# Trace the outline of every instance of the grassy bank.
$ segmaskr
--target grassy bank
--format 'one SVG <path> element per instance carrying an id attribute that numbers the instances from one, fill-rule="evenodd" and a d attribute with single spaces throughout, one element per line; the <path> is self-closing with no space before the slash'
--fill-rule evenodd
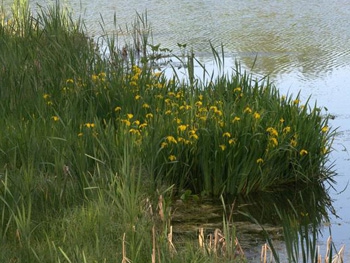
<path id="1" fill-rule="evenodd" d="M 148 45 L 149 29 L 146 19 L 140 15 L 132 30 L 133 41 L 122 49 L 112 36 L 105 37 L 103 46 L 89 38 L 81 21 L 75 21 L 58 5 L 41 11 L 33 18 L 24 3 L 18 1 L 11 14 L 1 12 L 0 37 L 0 126 L 0 150 L 1 262 L 128 262 L 128 258 L 134 262 L 214 262 L 229 260 L 234 256 L 239 260 L 233 240 L 225 245 L 225 252 L 219 255 L 194 244 L 181 244 L 185 248 L 175 252 L 169 237 L 171 215 L 170 210 L 171 198 L 186 190 L 199 197 L 226 194 L 244 194 L 317 184 L 330 180 L 332 174 L 327 165 L 328 157 L 335 132 L 329 128 L 327 115 L 315 105 L 300 101 L 299 97 L 284 96 L 268 81 L 257 81 L 237 66 L 230 75 L 222 75 L 205 82 L 196 79 L 193 73 L 195 57 L 190 53 L 182 59 L 190 79 L 182 80 L 175 74 L 170 78 L 152 66 L 165 50 Z M 228 240 L 235 230 L 227 225 L 223 231 Z M 213 48 L 214 57 L 220 64 L 221 58 Z"/>

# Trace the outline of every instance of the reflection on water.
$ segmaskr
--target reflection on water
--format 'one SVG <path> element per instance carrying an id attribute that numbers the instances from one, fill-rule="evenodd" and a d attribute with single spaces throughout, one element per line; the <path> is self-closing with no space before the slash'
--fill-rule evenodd
<path id="1" fill-rule="evenodd" d="M 275 75 L 286 72 L 299 71 L 307 76 L 315 76 L 326 73 L 333 69 L 347 65 L 350 59 L 350 51 L 349 47 L 350 33 L 349 28 L 350 2 L 343 0 L 279 1 L 261 1 L 255 0 L 243 1 L 221 0 L 223 1 L 207 0 L 180 1 L 164 0 L 160 1 L 112 0 L 93 1 L 89 0 L 65 0 L 61 2 L 67 6 L 78 16 L 82 16 L 91 35 L 98 35 L 102 33 L 100 24 L 102 16 L 105 22 L 104 29 L 111 34 L 115 30 L 114 21 L 114 13 L 116 17 L 116 24 L 121 27 L 132 22 L 136 12 L 143 13 L 147 10 L 148 19 L 152 25 L 155 44 L 160 43 L 164 46 L 176 50 L 176 43 L 186 43 L 197 52 L 206 57 L 210 52 L 209 41 L 215 44 L 224 44 L 227 55 L 231 55 L 241 60 L 245 65 L 250 66 L 257 54 L 258 58 L 255 70 L 262 74 L 270 74 Z M 38 4 L 44 5 L 50 1 L 40 0 L 30 1 L 33 8 Z M 12 0 L 3 0 L 9 5 Z"/>
<path id="2" fill-rule="evenodd" d="M 311 218 L 317 222 L 317 226 L 323 222 L 328 221 L 328 212 L 334 213 L 330 198 L 326 189 L 322 186 L 309 186 L 304 187 L 296 186 L 295 189 L 290 188 L 281 192 L 271 193 L 259 193 L 252 195 L 237 198 L 237 204 L 248 204 L 241 208 L 240 210 L 251 215 L 261 223 L 277 224 L 277 225 L 281 223 L 281 218 L 278 217 L 276 210 L 289 215 L 295 214 L 300 219 L 307 217 Z"/>
<path id="3" fill-rule="evenodd" d="M 299 187 L 286 191 L 274 193 L 259 193 L 247 196 L 229 197 L 225 198 L 226 213 L 225 218 L 234 222 L 238 239 L 246 254 L 250 260 L 258 259 L 260 255 L 260 248 L 266 241 L 266 233 L 262 230 L 264 229 L 273 240 L 274 245 L 282 256 L 285 252 L 282 243 L 282 237 L 283 229 L 288 230 L 288 236 L 297 237 L 301 231 L 307 230 L 310 234 L 314 233 L 317 237 L 321 229 L 327 228 L 329 220 L 329 214 L 334 213 L 328 191 L 323 185 L 313 186 L 309 185 L 301 188 Z M 222 229 L 224 211 L 222 202 L 210 199 L 202 202 L 193 202 L 189 201 L 176 203 L 172 222 L 174 233 L 183 235 L 185 234 L 195 240 L 198 233 L 199 228 L 203 227 L 206 234 L 212 233 L 217 228 Z M 260 225 L 255 224 L 255 219 Z"/>
<path id="4" fill-rule="evenodd" d="M 282 193 L 258 194 L 255 196 L 251 196 L 247 199 L 244 198 L 241 202 L 246 202 L 250 204 L 240 209 L 244 213 L 255 219 L 262 226 L 268 225 L 279 226 L 280 230 L 271 232 L 268 228 L 264 227 L 272 241 L 272 246 L 279 250 L 280 258 L 286 258 L 285 254 L 289 255 L 288 258 L 299 257 L 303 252 L 297 248 L 301 246 L 307 249 L 317 245 L 317 241 L 322 232 L 327 235 L 324 230 L 329 223 L 329 214 L 334 212 L 328 192 L 323 186 L 307 186 L 301 190 L 299 189 L 291 189 Z M 282 232 L 285 239 L 285 246 L 281 246 Z M 266 232 L 263 232 L 263 237 L 266 237 Z M 311 250 L 307 252 L 311 256 Z M 257 248 L 250 248 L 254 251 Z M 285 248 L 289 248 L 285 252 Z"/>

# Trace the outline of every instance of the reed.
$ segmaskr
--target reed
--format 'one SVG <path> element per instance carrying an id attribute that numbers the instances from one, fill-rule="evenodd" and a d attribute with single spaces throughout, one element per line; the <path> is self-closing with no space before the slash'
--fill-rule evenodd
<path id="1" fill-rule="evenodd" d="M 270 234 L 263 224 L 249 212 L 240 212 L 262 228 L 266 243 L 262 245 L 261 252 L 261 262 L 322 262 L 344 262 L 344 246 L 338 250 L 332 241 L 331 235 L 328 239 L 326 248 L 322 251 L 319 245 L 319 236 L 324 223 L 329 221 L 328 214 L 325 209 L 329 200 L 327 196 L 323 197 L 317 193 L 318 189 L 308 189 L 307 191 L 299 192 L 293 197 L 298 199 L 293 201 L 289 196 L 284 196 L 287 200 L 284 204 L 272 203 L 273 208 L 267 212 L 276 214 L 278 221 L 276 224 L 281 226 L 281 230 L 284 243 L 284 247 L 282 253 L 286 255 L 283 259 L 280 254 L 282 248 L 276 248 L 275 243 Z M 331 207 L 326 208 L 331 209 Z"/>

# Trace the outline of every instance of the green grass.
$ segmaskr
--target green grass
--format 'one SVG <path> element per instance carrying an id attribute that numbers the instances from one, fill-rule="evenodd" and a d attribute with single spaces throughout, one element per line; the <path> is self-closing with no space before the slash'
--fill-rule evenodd
<path id="1" fill-rule="evenodd" d="M 1 234 L 0 257 L 2 262 L 112 262 L 129 259 L 134 262 L 150 262 L 152 253 L 158 262 L 223 262 L 234 254 L 235 247 L 231 244 L 229 255 L 219 256 L 202 251 L 198 244 L 182 244 L 177 253 L 171 251 L 167 237 L 170 227 L 171 198 L 185 190 L 199 196 L 219 196 L 223 194 L 245 194 L 308 185 L 318 185 L 331 180 L 332 172 L 327 163 L 335 131 L 328 126 L 328 115 L 315 105 L 299 101 L 299 97 L 282 96 L 268 80 L 259 81 L 236 65 L 231 74 L 203 81 L 196 79 L 193 69 L 196 59 L 192 52 L 182 59 L 189 72 L 189 81 L 182 80 L 175 74 L 172 79 L 150 66 L 169 50 L 149 45 L 150 32 L 146 17 L 139 15 L 131 29 L 132 41 L 127 47 L 128 57 L 122 56 L 122 49 L 114 36 L 106 36 L 103 43 L 95 43 L 88 37 L 82 21 L 73 21 L 70 15 L 58 5 L 41 10 L 35 18 L 29 13 L 26 2 L 17 2 L 10 15 L 1 8 L 0 41 L 0 177 Z M 162 221 L 156 213 L 157 201 L 161 194 L 164 198 L 162 204 L 165 217 Z M 213 48 L 214 58 L 221 69 L 223 60 Z M 229 226 L 224 224 L 224 234 L 234 236 Z M 138 60 L 138 48 L 142 57 Z M 152 233 L 154 225 L 157 236 Z"/>

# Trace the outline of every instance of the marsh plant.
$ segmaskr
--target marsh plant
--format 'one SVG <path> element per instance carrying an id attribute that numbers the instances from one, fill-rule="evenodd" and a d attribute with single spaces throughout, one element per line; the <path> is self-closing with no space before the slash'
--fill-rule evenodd
<path id="1" fill-rule="evenodd" d="M 53 7 L 41 8 L 34 18 L 25 2 L 15 2 L 12 14 L 1 8 L 0 40 L 0 148 L 1 262 L 112 262 L 119 261 L 148 262 L 153 249 L 158 262 L 218 262 L 215 256 L 202 253 L 198 246 L 186 246 L 177 253 L 171 252 L 167 239 L 170 227 L 168 219 L 164 221 L 149 214 L 147 202 L 156 207 L 160 194 L 164 195 L 164 205 L 170 206 L 171 197 L 186 189 L 199 196 L 218 196 L 222 194 L 245 194 L 261 191 L 270 191 L 291 186 L 322 184 L 332 179 L 332 172 L 327 162 L 335 132 L 328 124 L 329 117 L 323 109 L 300 100 L 299 96 L 283 95 L 267 80 L 258 80 L 241 69 L 238 63 L 231 74 L 223 74 L 216 78 L 208 74 L 208 81 L 200 81 L 194 74 L 194 62 L 199 62 L 191 52 L 182 60 L 188 70 L 189 79 L 180 79 L 176 72 L 171 78 L 153 66 L 160 59 L 159 53 L 171 51 L 148 42 L 150 38 L 148 23 L 145 17 L 138 15 L 139 22 L 132 29 L 134 40 L 123 49 L 113 36 L 105 36 L 102 47 L 85 33 L 83 21 L 74 21 L 67 11 L 62 9 L 58 2 Z M 213 48 L 214 57 L 220 67 L 223 61 Z M 157 237 L 150 231 L 155 224 Z"/>
<path id="2" fill-rule="evenodd" d="M 247 205 L 239 209 L 239 213 L 250 219 L 256 224 L 260 226 L 266 242 L 262 247 L 262 262 L 334 262 L 342 262 L 344 247 L 335 247 L 331 237 L 331 230 L 329 227 L 329 213 L 335 213 L 332 207 L 331 200 L 325 188 L 321 186 L 295 189 L 290 191 L 259 194 L 249 196 L 245 201 Z M 327 248 L 320 249 L 318 241 L 320 237 L 327 238 L 328 234 Z M 278 244 L 278 240 L 283 240 L 284 246 L 283 251 Z M 271 224 L 279 227 L 273 229 L 270 228 Z M 252 203 L 256 204 L 251 207 Z"/>

